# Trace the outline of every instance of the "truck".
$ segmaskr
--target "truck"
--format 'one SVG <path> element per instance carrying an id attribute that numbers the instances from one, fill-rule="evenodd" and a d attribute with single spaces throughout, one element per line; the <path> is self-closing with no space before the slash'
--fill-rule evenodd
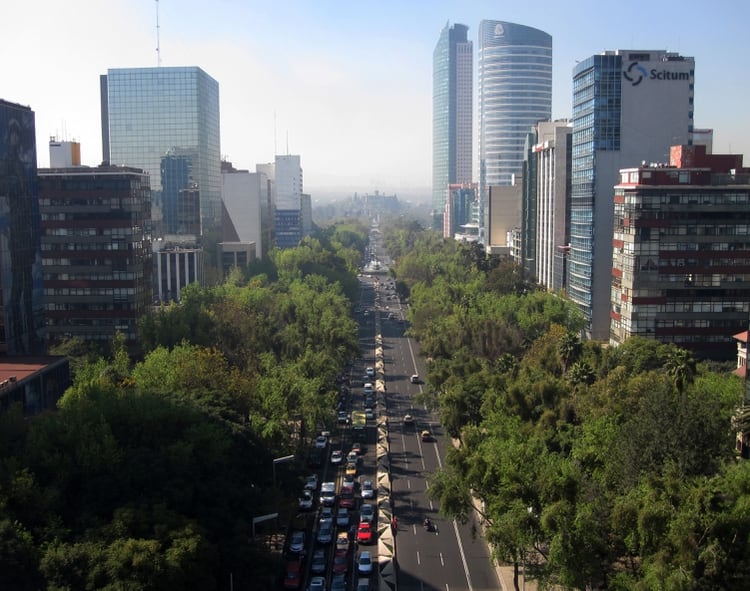
<path id="1" fill-rule="evenodd" d="M 366 415 L 364 411 L 353 411 L 351 415 L 352 437 L 354 441 L 364 441 L 366 434 Z"/>

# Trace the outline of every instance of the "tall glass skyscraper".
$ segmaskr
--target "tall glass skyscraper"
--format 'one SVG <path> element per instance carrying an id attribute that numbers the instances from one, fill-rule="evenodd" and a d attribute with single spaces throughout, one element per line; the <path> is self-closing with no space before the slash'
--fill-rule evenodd
<path id="1" fill-rule="evenodd" d="M 0 356 L 37 356 L 45 353 L 45 326 L 42 267 L 40 217 L 38 190 L 35 126 L 35 115 L 31 108 L 0 100 Z"/>
<path id="2" fill-rule="evenodd" d="M 543 31 L 519 24 L 490 20 L 482 20 L 479 27 L 478 80 L 480 192 L 485 199 L 486 188 L 492 185 L 510 185 L 514 176 L 521 175 L 524 159 L 524 145 L 529 132 L 539 121 L 551 119 L 552 89 L 552 37 Z"/>
<path id="3" fill-rule="evenodd" d="M 469 184 L 472 179 L 472 91 L 473 45 L 467 38 L 468 26 L 460 24 L 446 25 L 441 34 L 433 54 L 433 211 L 439 226 L 450 184 Z"/>
<path id="4" fill-rule="evenodd" d="M 643 161 L 668 163 L 670 146 L 692 144 L 694 59 L 661 50 L 617 50 L 591 56 L 577 64 L 573 71 L 572 172 L 570 227 L 570 258 L 568 270 L 568 294 L 586 317 L 589 337 L 601 340 L 609 339 L 613 231 L 614 227 L 613 187 L 619 182 L 619 169 L 639 166 Z"/>
<path id="5" fill-rule="evenodd" d="M 168 189 L 170 199 L 186 189 L 191 189 L 184 194 L 199 192 L 202 232 L 219 231 L 221 222 L 221 182 L 219 92 L 218 83 L 198 67 L 158 67 L 152 68 L 110 69 L 101 78 L 103 160 L 114 165 L 124 165 L 141 168 L 150 174 L 154 206 L 164 210 L 166 227 L 173 229 L 177 223 L 167 217 L 177 209 L 174 203 L 165 203 L 163 190 Z M 190 178 L 183 179 L 186 186 L 174 186 L 174 175 L 167 181 L 161 178 L 163 158 L 169 154 L 190 155 Z"/>

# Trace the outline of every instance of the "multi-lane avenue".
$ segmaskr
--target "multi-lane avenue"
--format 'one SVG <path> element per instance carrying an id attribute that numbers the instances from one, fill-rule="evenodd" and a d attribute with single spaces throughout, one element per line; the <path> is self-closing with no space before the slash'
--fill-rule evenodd
<path id="1" fill-rule="evenodd" d="M 438 504 L 427 497 L 428 477 L 442 466 L 446 447 L 452 444 L 450 437 L 443 432 L 436 415 L 417 402 L 416 397 L 424 386 L 421 379 L 412 384 L 411 375 L 426 375 L 425 360 L 419 355 L 418 344 L 404 334 L 406 327 L 404 312 L 387 275 L 380 273 L 362 279 L 365 292 L 371 288 L 379 304 L 372 312 L 380 315 L 379 328 L 383 342 L 387 396 L 387 412 L 390 438 L 391 494 L 394 512 L 397 518 L 396 552 L 399 591 L 432 590 L 454 591 L 459 590 L 479 591 L 496 590 L 501 587 L 484 540 L 474 534 L 481 530 L 476 523 L 461 524 L 440 515 Z M 387 258 L 377 250 L 373 254 L 379 258 L 382 272 L 387 270 Z M 434 526 L 428 531 L 422 526 L 426 516 Z M 421 434 L 425 430 L 431 431 L 429 439 L 423 442 Z M 404 423 L 407 414 L 413 418 L 413 422 Z M 376 326 L 367 322 L 368 328 Z"/>

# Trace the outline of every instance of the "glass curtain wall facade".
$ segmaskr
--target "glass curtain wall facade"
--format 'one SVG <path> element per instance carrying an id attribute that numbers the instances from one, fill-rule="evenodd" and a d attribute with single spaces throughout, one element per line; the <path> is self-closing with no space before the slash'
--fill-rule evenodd
<path id="1" fill-rule="evenodd" d="M 570 228 L 570 256 L 568 270 L 568 294 L 585 316 L 587 336 L 601 341 L 609 338 L 611 316 L 610 295 L 612 264 L 613 188 L 619 179 L 619 170 L 646 162 L 669 162 L 670 145 L 692 144 L 694 59 L 661 50 L 614 50 L 591 56 L 576 65 L 573 72 L 572 154 Z"/>
<path id="2" fill-rule="evenodd" d="M 479 29 L 478 70 L 479 146 L 480 189 L 484 203 L 487 187 L 495 185 L 511 185 L 514 177 L 522 173 L 525 142 L 530 129 L 540 121 L 551 119 L 552 87 L 552 37 L 543 31 L 519 24 L 490 20 L 482 20 Z"/>
<path id="3" fill-rule="evenodd" d="M 164 198 L 165 182 L 161 177 L 162 158 L 168 154 L 191 155 L 190 169 L 195 186 L 189 188 L 200 191 L 200 209 L 202 232 L 220 231 L 221 217 L 220 122 L 218 83 L 199 67 L 161 67 L 153 68 L 111 69 L 101 78 L 103 161 L 140 168 L 150 174 L 154 205 L 161 209 L 165 207 Z M 167 187 L 173 192 L 179 192 L 187 187 Z M 166 210 L 173 212 L 173 203 L 169 203 Z M 173 218 L 168 224 L 174 228 Z"/>
<path id="4" fill-rule="evenodd" d="M 578 64 L 574 70 L 573 83 L 573 117 L 570 225 L 570 256 L 568 268 L 568 294 L 582 312 L 590 329 L 592 320 L 594 238 L 595 172 L 597 151 L 620 151 L 620 143 L 622 57 L 618 55 L 594 55 Z"/>
<path id="5" fill-rule="evenodd" d="M 0 100 L 0 356 L 32 356 L 45 354 L 45 325 L 42 272 L 40 216 L 38 194 L 35 122 L 35 115 L 31 108 Z"/>
<path id="6" fill-rule="evenodd" d="M 438 218 L 443 214 L 449 185 L 470 183 L 472 175 L 472 122 L 473 44 L 468 39 L 468 26 L 460 24 L 446 25 L 441 34 L 433 54 L 433 213 Z M 441 227 L 440 220 L 435 219 L 435 227 Z"/>

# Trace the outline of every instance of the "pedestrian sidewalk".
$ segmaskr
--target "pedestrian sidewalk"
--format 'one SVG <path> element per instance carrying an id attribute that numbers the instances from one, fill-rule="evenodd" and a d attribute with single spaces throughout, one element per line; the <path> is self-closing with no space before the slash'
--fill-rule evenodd
<path id="1" fill-rule="evenodd" d="M 501 591 L 516 591 L 513 582 L 513 574 L 514 570 L 513 566 L 496 566 L 496 572 L 501 585 Z M 518 584 L 520 589 L 527 591 L 537 591 L 537 585 L 535 580 L 527 580 L 524 587 L 523 573 L 519 572 Z"/>

